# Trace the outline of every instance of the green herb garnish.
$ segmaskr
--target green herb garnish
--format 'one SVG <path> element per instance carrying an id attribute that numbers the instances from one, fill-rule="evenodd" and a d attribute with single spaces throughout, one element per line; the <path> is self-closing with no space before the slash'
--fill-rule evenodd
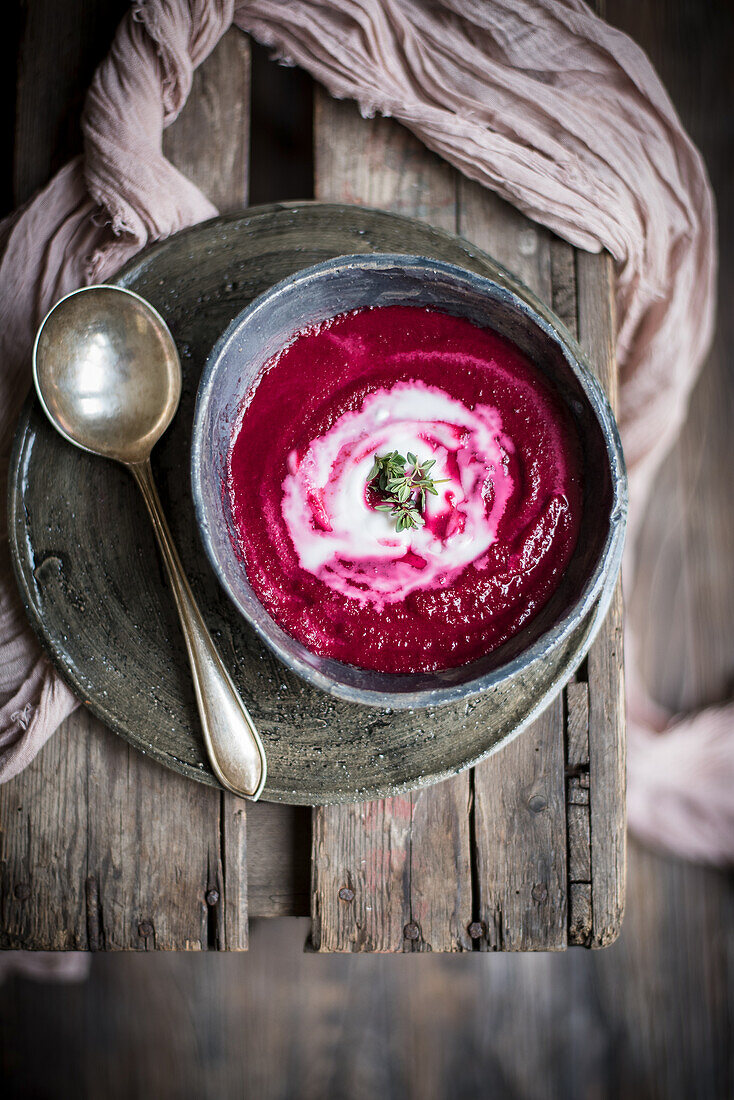
<path id="1" fill-rule="evenodd" d="M 433 480 L 429 472 L 435 464 L 435 458 L 419 463 L 417 457 L 409 451 L 405 457 L 394 451 L 384 456 L 375 455 L 374 463 L 367 480 L 381 494 L 384 502 L 376 506 L 377 510 L 388 512 L 396 521 L 396 531 L 422 527 L 425 522 L 422 514 L 425 510 L 427 494 L 438 495 L 435 486 L 448 479 Z"/>

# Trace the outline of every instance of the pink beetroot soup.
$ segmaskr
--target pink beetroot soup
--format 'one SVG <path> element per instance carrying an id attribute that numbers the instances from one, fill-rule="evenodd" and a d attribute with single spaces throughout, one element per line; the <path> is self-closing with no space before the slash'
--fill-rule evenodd
<path id="1" fill-rule="evenodd" d="M 228 460 L 228 485 L 239 545 L 251 586 L 272 618 L 313 652 L 363 668 L 387 672 L 416 672 L 452 668 L 490 652 L 525 626 L 550 598 L 575 548 L 581 513 L 580 449 L 569 415 L 542 375 L 517 348 L 490 330 L 440 312 L 411 307 L 393 306 L 353 311 L 303 331 L 267 365 L 245 401 Z M 392 451 L 435 462 L 430 472 L 438 495 L 428 495 L 421 513 L 422 526 L 398 532 L 392 515 L 375 507 L 386 499 L 368 480 L 375 459 Z"/>

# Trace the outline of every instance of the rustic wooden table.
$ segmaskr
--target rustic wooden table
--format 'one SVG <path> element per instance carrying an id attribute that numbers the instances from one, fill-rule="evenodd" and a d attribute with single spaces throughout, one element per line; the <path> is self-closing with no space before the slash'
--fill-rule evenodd
<path id="1" fill-rule="evenodd" d="M 617 936 L 623 914 L 625 881 L 622 603 L 620 590 L 587 660 L 564 692 L 523 735 L 478 767 L 414 795 L 372 803 L 310 810 L 265 803 L 252 805 L 164 770 L 114 736 L 83 709 L 71 717 L 24 774 L 0 789 L 0 946 L 10 948 L 66 950 L 246 949 L 249 917 L 311 914 L 311 945 L 321 951 L 559 950 L 571 944 L 602 948 Z M 464 236 L 514 272 L 558 313 L 584 346 L 613 403 L 616 397 L 611 266 L 608 257 L 579 253 L 428 153 L 412 135 L 390 120 L 361 118 L 354 104 L 339 103 L 316 91 L 313 123 L 313 195 L 318 199 L 365 204 L 414 216 Z M 197 73 L 188 105 L 164 138 L 167 154 L 225 211 L 247 205 L 250 138 L 250 44 L 233 29 Z M 80 105 L 52 62 L 72 35 L 93 33 L 63 8 L 41 0 L 30 5 L 21 40 L 14 151 L 16 201 L 39 183 L 37 141 L 44 136 L 42 108 L 57 82 L 70 112 Z"/>

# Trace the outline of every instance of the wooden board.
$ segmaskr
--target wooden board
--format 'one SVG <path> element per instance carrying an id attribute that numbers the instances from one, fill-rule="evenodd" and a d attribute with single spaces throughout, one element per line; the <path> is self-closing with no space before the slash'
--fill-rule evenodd
<path id="1" fill-rule="evenodd" d="M 12 912 L 17 942 L 40 947 L 54 943 L 94 947 L 241 946 L 246 942 L 244 803 L 221 801 L 217 792 L 199 791 L 204 807 L 189 814 L 187 783 L 179 800 L 166 792 L 166 821 L 154 828 L 152 805 L 160 818 L 160 769 L 108 735 L 93 718 L 75 715 L 34 766 L 41 769 L 35 783 L 30 772 L 17 780 L 19 796 L 0 805 L 5 822 L 32 804 L 23 840 L 13 845 L 14 876 L 3 881 L 3 912 Z M 423 838 L 407 861 L 399 844 L 388 855 L 393 864 L 411 875 L 409 918 L 401 927 L 399 906 L 390 902 L 390 937 L 378 930 L 374 943 L 389 939 L 401 949 L 489 946 L 488 923 L 480 921 L 480 881 L 472 834 L 477 825 L 475 781 L 470 778 L 467 807 L 451 793 L 456 780 L 435 789 L 422 805 L 411 798 L 409 835 Z M 247 89 L 232 81 L 248 45 L 233 31 L 199 72 L 188 108 L 166 137 L 166 152 L 220 203 L 233 207 L 243 202 Z M 257 845 L 250 880 L 251 914 L 305 912 L 308 821 L 303 811 L 287 807 L 249 806 L 251 842 Z M 448 188 L 420 162 L 427 155 L 416 142 L 407 152 L 393 124 L 376 121 L 364 127 L 386 126 L 371 152 L 375 175 L 368 185 L 373 200 L 470 234 L 467 220 L 461 223 L 460 181 L 449 168 L 430 157 Z M 570 775 L 566 783 L 576 792 L 568 801 L 569 921 L 574 909 L 583 915 L 569 942 L 591 942 L 590 848 L 584 856 L 585 815 L 572 808 L 584 775 Z M 175 882 L 155 881 L 148 892 L 143 884 L 154 868 L 145 865 L 149 855 L 125 847 L 122 822 L 136 837 L 155 836 L 160 856 L 184 852 L 191 892 L 172 897 L 184 871 L 174 871 Z M 88 30 L 62 26 L 42 2 L 33 5 L 33 33 L 26 70 L 33 76 L 32 58 L 55 33 L 90 57 L 89 38 L 100 33 L 98 17 L 91 13 Z M 84 839 L 84 821 L 88 821 L 87 780 L 92 760 L 97 774 L 131 772 L 130 790 L 114 785 L 114 813 L 105 815 L 90 847 Z M 572 328 L 576 319 L 576 262 L 572 250 L 552 239 L 550 246 L 552 305 Z M 607 940 L 620 911 L 620 834 L 618 823 L 598 861 L 610 856 L 617 861 L 598 897 L 597 942 Z M 598 706 L 597 737 L 605 744 L 610 722 L 618 727 L 611 754 L 599 771 L 612 797 L 599 810 L 600 817 L 613 803 L 614 787 L 609 778 L 610 765 L 620 775 L 619 708 Z M 92 873 L 109 860 L 111 873 L 68 878 L 57 868 L 44 869 L 40 851 L 85 853 Z M 27 159 L 34 147 L 22 126 L 37 115 L 30 105 L 39 88 L 32 80 L 20 85 L 18 147 Z M 523 266 L 548 263 L 543 245 L 533 253 L 532 236 L 524 236 L 510 264 L 532 283 Z M 16 159 L 17 198 L 23 199 L 23 180 L 43 181 L 51 165 L 35 156 L 26 168 Z M 47 785 L 69 809 L 60 815 L 36 804 Z M 446 863 L 451 845 L 445 837 L 447 821 L 454 828 L 459 864 Z M 432 888 L 448 865 L 449 889 L 436 904 Z M 343 152 L 334 148 L 330 171 L 339 179 L 347 168 Z M 74 50 L 63 55 L 63 80 L 75 79 Z M 219 137 L 232 132 L 242 135 L 242 144 L 223 151 Z M 181 838 L 174 829 L 184 814 L 191 816 L 191 831 Z M 105 914 L 120 907 L 120 920 L 105 934 Z M 45 767 L 66 776 L 65 784 L 47 784 Z M 82 750 L 81 779 L 72 766 L 79 746 Z M 467 849 L 471 899 L 468 907 L 465 893 Z M 379 146 L 386 140 L 388 148 L 383 163 Z M 225 865 L 233 881 L 221 882 Z M 534 930 L 522 946 L 533 946 Z M 55 126 L 44 116 L 44 123 L 52 134 Z M 198 861 L 205 870 L 191 874 Z M 344 937 L 354 934 L 346 921 Z M 491 945 L 511 946 L 505 938 Z M 138 904 L 134 921 L 128 910 Z"/>

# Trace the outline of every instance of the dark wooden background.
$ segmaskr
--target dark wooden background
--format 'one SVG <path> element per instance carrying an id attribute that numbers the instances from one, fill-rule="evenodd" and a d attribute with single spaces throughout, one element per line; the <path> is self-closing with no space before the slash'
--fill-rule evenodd
<path id="1" fill-rule="evenodd" d="M 94 958 L 89 982 L 80 986 L 51 986 L 12 978 L 0 991 L 0 1064 L 8 1095 L 20 1097 L 279 1097 L 562 1097 L 729 1097 L 733 1095 L 734 890 L 731 875 L 689 866 L 645 851 L 631 844 L 627 912 L 623 934 L 611 948 L 594 954 L 347 957 L 303 954 L 307 922 L 291 919 L 253 922 L 249 955 L 128 955 Z M 649 51 L 690 131 L 706 157 L 719 202 L 722 248 L 720 317 L 716 345 L 694 395 L 688 424 L 659 481 L 644 532 L 638 582 L 627 603 L 642 636 L 646 675 L 661 701 L 676 709 L 721 700 L 734 688 L 734 511 L 731 506 L 731 428 L 734 412 L 734 262 L 731 257 L 734 163 L 734 7 L 729 0 L 607 0 L 607 19 L 633 35 Z M 126 0 L 64 0 L 77 17 L 60 19 L 57 0 L 26 0 L 6 5 L 0 56 L 0 136 L 6 151 L 0 165 L 0 206 L 4 212 L 23 201 L 80 146 L 78 118 L 84 90 L 127 5 Z M 309 197 L 312 187 L 312 86 L 303 73 L 274 66 L 257 46 L 252 57 L 253 103 L 250 202 Z M 15 116 L 21 105 L 34 145 L 13 158 Z"/>

